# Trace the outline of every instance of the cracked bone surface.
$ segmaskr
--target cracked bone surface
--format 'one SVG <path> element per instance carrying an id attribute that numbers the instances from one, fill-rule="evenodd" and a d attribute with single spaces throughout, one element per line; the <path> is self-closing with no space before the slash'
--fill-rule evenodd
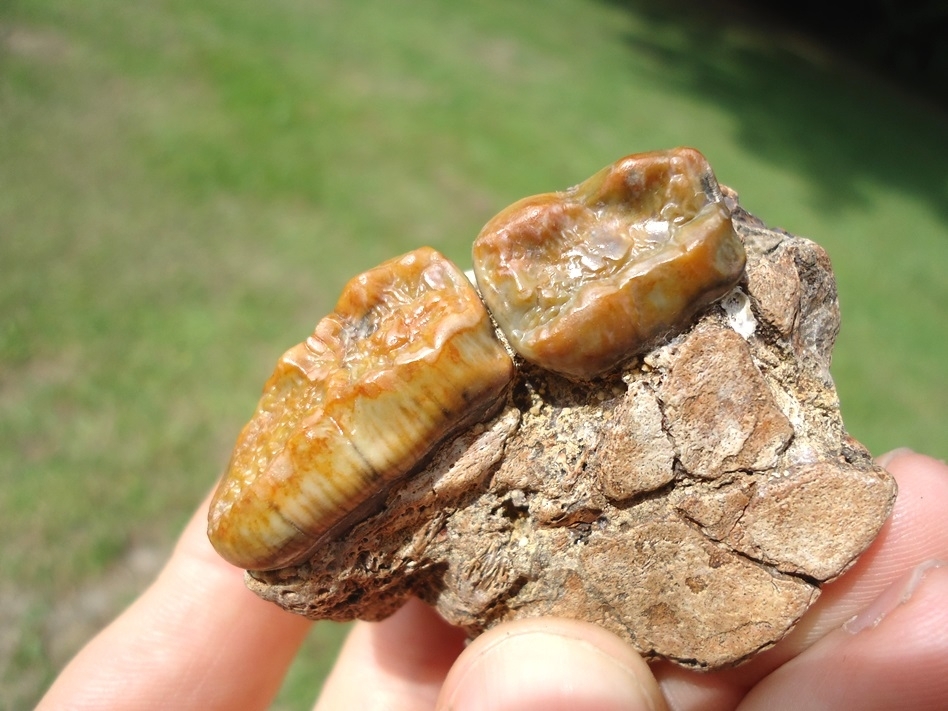
<path id="1" fill-rule="evenodd" d="M 645 656 L 708 670 L 738 663 L 781 640 L 818 596 L 822 584 L 841 575 L 871 542 L 887 519 L 896 495 L 895 482 L 845 430 L 828 365 L 840 320 L 835 283 L 826 253 L 816 243 L 768 227 L 740 207 L 735 192 L 717 186 L 701 160 L 684 182 L 699 186 L 715 214 L 726 215 L 746 254 L 746 268 L 718 301 L 687 308 L 637 355 L 592 378 L 566 377 L 521 360 L 508 386 L 498 377 L 496 401 L 464 426 L 436 435 L 443 438 L 370 497 L 372 505 L 346 515 L 290 565 L 247 574 L 247 585 L 261 597 L 312 619 L 382 619 L 414 595 L 434 605 L 446 619 L 475 635 L 505 620 L 547 614 L 591 620 L 623 637 Z M 249 426 L 263 450 L 276 449 L 267 428 L 285 438 L 281 417 L 258 414 Z M 296 393 L 283 402 L 299 420 L 312 421 L 318 404 Z M 270 383 L 312 372 L 291 357 Z"/>

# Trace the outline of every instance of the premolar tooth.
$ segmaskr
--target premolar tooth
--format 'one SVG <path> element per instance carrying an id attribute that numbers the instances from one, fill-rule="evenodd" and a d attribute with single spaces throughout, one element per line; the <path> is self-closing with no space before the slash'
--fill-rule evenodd
<path id="1" fill-rule="evenodd" d="M 742 276 L 746 257 L 708 162 L 694 149 L 683 148 L 627 156 L 602 170 L 584 182 L 566 191 L 525 198 L 504 210 L 484 227 L 474 244 L 474 269 L 481 294 L 512 347 L 529 362 L 574 378 L 591 378 L 602 374 L 653 344 L 657 339 L 686 325 L 697 311 L 728 292 Z"/>
<path id="2" fill-rule="evenodd" d="M 387 262 L 349 281 L 333 313 L 319 322 L 312 336 L 283 355 L 266 385 L 256 413 L 240 435 L 227 473 L 218 487 L 209 512 L 209 536 L 216 550 L 231 563 L 249 569 L 271 569 L 302 562 L 328 531 L 418 465 L 435 446 L 454 430 L 480 419 L 502 403 L 502 396 L 513 377 L 513 363 L 498 339 L 485 308 L 463 273 L 434 249 L 423 248 Z"/>

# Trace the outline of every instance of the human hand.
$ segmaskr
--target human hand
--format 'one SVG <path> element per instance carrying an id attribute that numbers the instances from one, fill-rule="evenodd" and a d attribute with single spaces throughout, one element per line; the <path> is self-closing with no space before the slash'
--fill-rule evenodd
<path id="1" fill-rule="evenodd" d="M 382 623 L 355 623 L 316 706 L 317 711 L 382 708 L 387 711 L 545 709 L 675 709 L 679 711 L 774 708 L 942 709 L 948 697 L 948 465 L 907 451 L 897 451 L 879 460 L 899 481 L 900 491 L 893 514 L 874 543 L 841 579 L 824 587 L 823 595 L 786 639 L 741 667 L 712 673 L 691 672 L 665 662 L 649 666 L 623 641 L 595 625 L 562 619 L 533 619 L 499 625 L 466 646 L 463 634 L 442 621 L 434 611 L 416 600 Z M 129 609 L 87 645 L 61 674 L 37 709 L 263 709 L 269 705 L 310 624 L 258 599 L 243 586 L 242 572 L 225 563 L 213 552 L 205 536 L 206 501 L 184 532 L 174 554 L 156 581 Z"/>

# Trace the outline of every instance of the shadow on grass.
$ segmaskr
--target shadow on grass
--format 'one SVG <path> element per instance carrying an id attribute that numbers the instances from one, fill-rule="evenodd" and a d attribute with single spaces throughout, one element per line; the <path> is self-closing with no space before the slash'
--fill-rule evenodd
<path id="1" fill-rule="evenodd" d="M 736 139 L 754 155 L 800 174 L 813 188 L 813 207 L 825 214 L 865 205 L 868 199 L 863 187 L 870 183 L 905 194 L 928 205 L 943 220 L 948 222 L 948 116 L 933 103 L 840 61 L 817 46 L 783 31 L 780 26 L 738 13 L 724 0 L 699 3 L 647 0 L 599 0 L 610 5 L 630 10 L 637 20 L 623 39 L 636 50 L 631 56 L 649 56 L 649 62 L 633 59 L 629 70 L 689 96 L 703 99 L 729 112 L 736 122 Z"/>

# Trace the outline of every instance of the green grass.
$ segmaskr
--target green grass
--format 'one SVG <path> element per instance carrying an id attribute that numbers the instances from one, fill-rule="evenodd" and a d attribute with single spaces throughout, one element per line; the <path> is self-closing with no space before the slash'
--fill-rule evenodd
<path id="1" fill-rule="evenodd" d="M 749 209 L 769 223 L 818 240 L 830 251 L 839 281 L 844 324 L 833 367 L 849 430 L 876 453 L 901 444 L 948 457 L 948 328 L 948 120 L 945 115 L 778 32 L 668 3 L 555 0 L 541 4 L 497 0 L 333 3 L 297 0 L 134 3 L 15 1 L 0 6 L 0 581 L 0 673 L 0 695 L 14 708 L 29 708 L 74 649 L 147 581 L 119 575 L 142 549 L 164 553 L 197 501 L 212 484 L 274 361 L 327 311 L 347 278 L 391 256 L 427 243 L 465 264 L 472 238 L 491 215 L 520 196 L 568 186 L 625 153 L 686 144 L 700 148 Z M 276 706 L 306 709 L 321 680 L 340 628 L 319 626 Z M 109 604 L 71 617 L 62 613 L 102 589 Z"/>

